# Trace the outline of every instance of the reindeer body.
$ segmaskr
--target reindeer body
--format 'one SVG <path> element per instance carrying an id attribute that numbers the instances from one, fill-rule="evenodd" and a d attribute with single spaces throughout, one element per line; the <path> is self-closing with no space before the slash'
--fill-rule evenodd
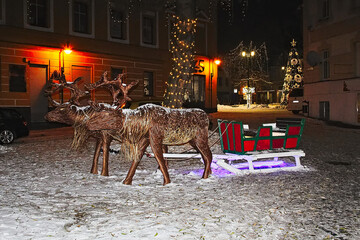
<path id="1" fill-rule="evenodd" d="M 169 176 L 165 160 L 163 156 L 163 145 L 180 145 L 188 143 L 198 151 L 202 156 L 205 165 L 203 178 L 207 178 L 211 172 L 210 166 L 212 159 L 212 155 L 208 145 L 208 118 L 205 112 L 199 109 L 171 109 L 151 104 L 147 104 L 134 110 L 125 109 L 111 112 L 107 111 L 99 112 L 92 117 L 91 120 L 86 122 L 86 126 L 90 131 L 99 130 L 116 130 L 116 138 L 120 138 L 124 146 L 126 158 L 132 159 L 132 164 L 124 183 L 131 184 L 137 167 L 149 143 L 164 177 L 164 185 L 171 182 Z"/>

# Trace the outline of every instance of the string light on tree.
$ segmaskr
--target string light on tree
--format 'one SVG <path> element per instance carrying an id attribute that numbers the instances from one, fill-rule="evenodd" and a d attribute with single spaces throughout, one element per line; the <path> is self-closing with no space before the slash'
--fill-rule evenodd
<path id="1" fill-rule="evenodd" d="M 171 33 L 170 44 L 170 51 L 172 55 L 172 68 L 169 77 L 168 81 L 166 83 L 166 88 L 164 94 L 164 100 L 163 105 L 167 107 L 174 108 L 182 108 L 182 104 L 184 101 L 184 97 L 186 93 L 194 67 L 195 62 L 193 53 L 194 51 L 194 37 L 196 25 L 196 19 L 181 19 L 177 16 L 173 14 L 172 19 Z"/>

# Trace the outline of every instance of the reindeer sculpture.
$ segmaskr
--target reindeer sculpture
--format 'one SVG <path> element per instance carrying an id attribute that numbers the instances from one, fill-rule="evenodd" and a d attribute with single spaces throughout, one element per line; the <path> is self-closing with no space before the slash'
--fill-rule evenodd
<path id="1" fill-rule="evenodd" d="M 77 78 L 73 83 L 67 83 L 64 76 L 58 75 L 55 70 L 50 79 L 50 84 L 48 89 L 46 92 L 51 102 L 56 108 L 48 113 L 45 117 L 48 121 L 62 123 L 74 126 L 74 137 L 72 145 L 73 148 L 79 148 L 89 136 L 96 139 L 96 146 L 90 173 L 97 174 L 98 172 L 98 161 L 100 154 L 102 148 L 103 152 L 103 163 L 101 175 L 104 176 L 109 176 L 108 170 L 109 148 L 115 134 L 115 130 L 110 131 L 106 130 L 90 131 L 82 126 L 81 122 L 88 121 L 90 116 L 101 110 L 108 109 L 114 111 L 131 99 L 127 95 L 130 89 L 138 83 L 135 81 L 128 85 L 123 84 L 124 74 L 119 75 L 116 79 L 109 81 L 107 79 L 107 72 L 104 72 L 101 79 L 96 83 L 85 87 L 88 91 L 84 91 L 78 88 L 77 85 L 81 78 Z M 86 96 L 91 92 L 88 92 L 99 87 L 107 87 L 110 91 L 114 100 L 112 106 L 105 104 L 98 104 L 89 100 L 89 106 L 81 107 L 80 106 L 79 98 Z M 71 96 L 70 101 L 61 105 L 52 99 L 51 94 L 61 89 L 69 89 Z M 121 92 L 124 97 L 121 101 L 117 100 Z M 60 83 L 54 83 L 54 80 L 58 80 Z"/>
<path id="2" fill-rule="evenodd" d="M 95 153 L 91 173 L 97 172 L 97 159 L 102 145 L 104 153 L 102 175 L 108 175 L 108 153 L 110 142 L 114 139 L 119 140 L 122 144 L 122 151 L 124 151 L 126 159 L 132 160 L 132 164 L 123 183 L 126 184 L 131 184 L 137 167 L 147 147 L 150 145 L 157 161 L 160 169 L 164 177 L 164 185 L 170 183 L 170 179 L 167 167 L 167 163 L 163 156 L 163 146 L 189 144 L 201 153 L 204 163 L 204 167 L 203 178 L 207 178 L 211 172 L 212 154 L 208 145 L 208 131 L 209 121 L 207 115 L 203 110 L 197 109 L 171 109 L 151 104 L 144 105 L 134 110 L 120 108 L 91 103 L 91 106 L 80 108 L 69 103 L 66 105 L 61 105 L 47 115 L 46 118 L 50 121 L 55 121 L 67 123 L 73 125 L 78 137 L 74 139 L 75 145 L 79 145 L 89 136 L 97 138 L 97 145 Z M 113 103 L 124 103 L 115 99 L 118 95 L 117 89 L 119 88 L 123 91 L 125 102 L 128 98 L 127 91 L 132 87 L 124 86 L 121 84 L 110 84 L 106 74 L 104 74 L 101 80 L 96 84 L 88 86 L 87 89 L 91 90 L 101 86 L 106 86 L 112 92 L 113 98 Z M 129 86 L 137 84 L 133 83 Z"/>
<path id="3" fill-rule="evenodd" d="M 123 183 L 126 184 L 131 184 L 137 167 L 147 147 L 150 145 L 164 177 L 164 185 L 170 183 L 170 179 L 166 162 L 163 156 L 163 145 L 180 145 L 188 143 L 196 150 L 199 151 L 204 161 L 204 167 L 203 178 L 207 178 L 211 172 L 212 154 L 208 145 L 208 131 L 209 121 L 206 113 L 200 109 L 171 109 L 151 104 L 146 104 L 134 110 L 124 109 L 120 109 L 117 111 L 107 111 L 102 113 L 98 113 L 91 116 L 91 121 L 83 122 L 90 131 L 116 131 L 116 138 L 120 138 L 123 144 L 122 148 L 125 152 L 126 159 L 132 159 L 132 164 L 126 178 Z"/>

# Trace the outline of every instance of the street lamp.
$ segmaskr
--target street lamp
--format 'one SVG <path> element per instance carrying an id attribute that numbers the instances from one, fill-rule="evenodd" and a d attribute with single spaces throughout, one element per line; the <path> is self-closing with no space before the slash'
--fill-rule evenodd
<path id="1" fill-rule="evenodd" d="M 219 66 L 221 62 L 221 60 L 217 58 L 214 58 L 211 64 L 211 60 L 210 59 L 209 63 L 211 67 L 210 80 L 210 108 L 212 108 L 212 88 L 213 84 L 212 83 L 214 75 L 214 63 L 217 66 Z M 216 73 L 218 72 L 216 69 Z"/>
<path id="2" fill-rule="evenodd" d="M 256 92 L 255 91 L 254 87 L 250 88 L 250 74 L 251 64 L 251 60 L 250 58 L 255 56 L 255 51 L 248 52 L 244 51 L 242 51 L 241 55 L 243 56 L 241 57 L 246 57 L 247 61 L 248 72 L 247 87 L 242 89 L 246 95 L 247 103 L 247 108 L 249 108 L 251 103 L 251 99 L 252 93 Z"/>
<path id="3" fill-rule="evenodd" d="M 65 47 L 60 49 L 59 54 L 59 68 L 60 76 L 61 78 L 65 78 L 64 73 L 65 62 L 64 61 L 64 52 L 65 54 L 69 54 L 73 51 L 72 50 L 69 43 L 68 41 Z M 59 95 L 60 93 L 60 102 L 63 103 L 63 89 L 61 89 Z M 61 57 L 62 59 L 62 65 L 61 62 Z"/>

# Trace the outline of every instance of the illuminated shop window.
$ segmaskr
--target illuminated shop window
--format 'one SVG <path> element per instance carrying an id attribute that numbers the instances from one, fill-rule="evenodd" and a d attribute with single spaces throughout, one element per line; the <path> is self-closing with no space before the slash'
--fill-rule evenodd
<path id="1" fill-rule="evenodd" d="M 154 83 L 153 72 L 144 72 L 144 77 L 143 81 L 144 87 L 144 96 L 154 96 Z"/>

